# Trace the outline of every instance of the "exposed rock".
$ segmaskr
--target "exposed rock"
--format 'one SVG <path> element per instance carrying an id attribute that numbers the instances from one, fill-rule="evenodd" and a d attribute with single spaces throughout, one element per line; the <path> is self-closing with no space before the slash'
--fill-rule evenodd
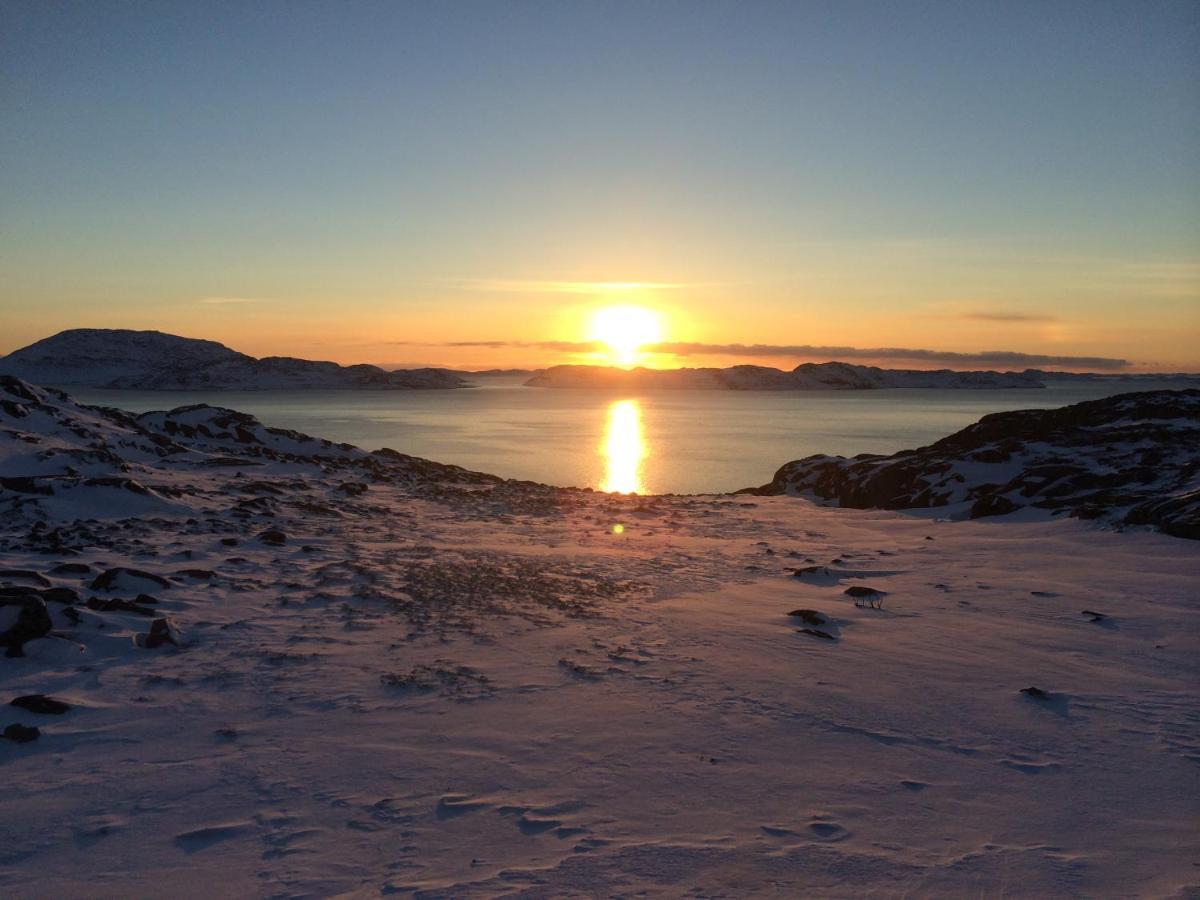
<path id="1" fill-rule="evenodd" d="M 110 590 L 127 581 L 132 580 L 148 581 L 162 588 L 169 588 L 172 584 L 165 578 L 155 574 L 136 569 L 120 567 L 107 570 L 93 580 L 90 586 L 91 590 Z"/>
<path id="2" fill-rule="evenodd" d="M 797 609 L 788 613 L 788 616 L 800 618 L 801 620 L 810 625 L 821 625 L 827 622 L 826 616 L 817 611 L 809 609 Z"/>
<path id="3" fill-rule="evenodd" d="M 1000 494 L 987 494 L 977 499 L 970 509 L 968 515 L 972 519 L 994 516 L 1006 515 L 1021 508 L 1019 504 Z"/>
<path id="4" fill-rule="evenodd" d="M 3 738 L 18 743 L 28 743 L 37 740 L 40 736 L 40 731 L 37 727 L 31 726 L 26 726 L 16 723 L 7 726 L 2 733 Z"/>
<path id="5" fill-rule="evenodd" d="M 19 596 L 0 596 L 0 607 L 13 606 L 20 608 L 16 622 L 0 635 L 0 646 L 5 647 L 7 656 L 14 657 L 24 656 L 23 647 L 26 642 L 48 635 L 54 626 L 44 600 L 38 594 L 32 592 Z"/>
<path id="6" fill-rule="evenodd" d="M 82 563 L 64 563 L 56 566 L 50 570 L 51 574 L 62 575 L 89 575 L 92 570 L 90 566 Z"/>
<path id="7" fill-rule="evenodd" d="M 973 518 L 1006 514 L 1023 507 L 1126 525 L 1149 525 L 1177 537 L 1200 539 L 1200 490 L 1194 488 L 1200 476 L 1200 389 L 1125 394 L 1055 409 L 995 413 L 932 445 L 885 456 L 865 453 L 852 458 L 817 455 L 781 466 L 772 482 L 747 493 L 804 495 L 845 507 L 896 509 L 954 507 L 954 514 Z"/>
<path id="8" fill-rule="evenodd" d="M 127 612 L 147 617 L 154 616 L 156 611 L 152 606 L 142 606 L 138 602 L 115 598 L 108 598 L 90 597 L 86 604 L 89 609 L 102 612 Z M 143 597 L 148 597 L 148 595 L 139 595 L 139 600 Z"/>
<path id="9" fill-rule="evenodd" d="M 178 646 L 182 644 L 182 634 L 176 625 L 167 617 L 155 619 L 152 623 L 149 632 L 144 635 L 136 635 L 137 645 L 148 649 L 154 649 L 167 644 Z"/>
<path id="10" fill-rule="evenodd" d="M 0 569 L 0 579 L 6 582 L 21 581 L 30 582 L 37 585 L 45 587 L 49 587 L 52 583 L 51 581 L 39 573 L 30 570 L 12 569 Z"/>
<path id="11" fill-rule="evenodd" d="M 37 714 L 61 715 L 73 708 L 65 702 L 42 694 L 31 694 L 17 697 L 10 701 L 10 706 L 18 707 Z"/>

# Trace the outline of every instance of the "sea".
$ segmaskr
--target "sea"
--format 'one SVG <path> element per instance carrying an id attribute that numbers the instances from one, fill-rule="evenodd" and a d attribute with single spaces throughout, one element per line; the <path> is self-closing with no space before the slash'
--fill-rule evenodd
<path id="1" fill-rule="evenodd" d="M 373 450 L 388 447 L 400 452 L 510 478 L 628 493 L 718 493 L 765 484 L 783 463 L 815 454 L 890 453 L 929 444 L 995 411 L 1054 407 L 1128 391 L 1180 387 L 1179 382 L 1050 382 L 1045 389 L 982 390 L 768 391 L 663 390 L 638 393 L 591 389 L 552 389 L 525 387 L 521 376 L 476 376 L 475 387 L 454 390 L 382 391 L 327 390 L 188 392 L 102 390 L 76 387 L 67 389 L 79 402 L 120 408 L 135 413 L 201 403 L 252 413 L 264 423 Z"/>

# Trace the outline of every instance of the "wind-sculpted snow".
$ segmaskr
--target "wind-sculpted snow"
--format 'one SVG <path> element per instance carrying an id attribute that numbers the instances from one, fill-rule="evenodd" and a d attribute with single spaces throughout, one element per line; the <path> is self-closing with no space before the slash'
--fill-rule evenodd
<path id="1" fill-rule="evenodd" d="M 462 378 L 443 369 L 387 370 L 367 364 L 344 366 L 331 362 L 278 357 L 256 359 L 212 341 L 187 338 L 157 332 L 114 329 L 73 329 L 54 335 L 0 358 L 0 372 L 41 384 L 74 385 L 120 389 L 157 390 L 242 390 L 347 388 L 368 389 L 442 389 L 468 386 Z"/>
<path id="2" fill-rule="evenodd" d="M 987 389 L 1040 388 L 1045 386 L 1039 378 L 1029 373 L 962 371 L 891 370 L 839 362 L 805 363 L 788 372 L 764 366 L 742 365 L 725 368 L 629 369 L 602 366 L 570 365 L 554 366 L 538 373 L 526 382 L 527 386 L 553 388 L 683 389 L 752 391 L 761 390 L 871 390 L 896 388 L 947 389 Z"/>
<path id="3" fill-rule="evenodd" d="M 1089 519 L 1102 519 L 1125 525 L 1151 525 L 1177 537 L 1200 538 L 1200 390 L 1130 393 L 1056 409 L 997 413 L 927 447 L 886 456 L 865 454 L 851 458 L 819 455 L 787 463 L 758 493 L 808 495 L 846 507 L 896 509 L 947 507 L 972 518 L 1010 514 L 1025 508 Z"/>
<path id="4" fill-rule="evenodd" d="M 78 404 L 62 393 L 0 377 L 0 750 L 5 815 L 0 818 L 0 897 L 246 897 L 973 896 L 1192 896 L 1198 884 L 1193 855 L 1200 737 L 1193 686 L 1200 677 L 1200 545 L 1141 530 L 1120 534 L 1086 521 L 951 522 L 889 512 L 823 508 L 798 497 L 617 495 L 507 480 L 384 450 L 372 452 L 269 426 L 233 410 L 198 405 L 137 416 Z M 1163 404 L 1158 424 L 1179 424 Z"/>

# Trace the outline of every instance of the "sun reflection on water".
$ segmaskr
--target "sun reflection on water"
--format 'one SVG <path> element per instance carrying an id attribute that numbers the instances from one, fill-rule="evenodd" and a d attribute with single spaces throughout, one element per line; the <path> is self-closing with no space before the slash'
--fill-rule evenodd
<path id="1" fill-rule="evenodd" d="M 643 437 L 640 406 L 636 400 L 615 401 L 609 407 L 604 439 L 601 450 L 605 463 L 605 476 L 600 489 L 606 492 L 645 493 L 642 481 L 642 464 L 647 454 L 647 448 Z"/>

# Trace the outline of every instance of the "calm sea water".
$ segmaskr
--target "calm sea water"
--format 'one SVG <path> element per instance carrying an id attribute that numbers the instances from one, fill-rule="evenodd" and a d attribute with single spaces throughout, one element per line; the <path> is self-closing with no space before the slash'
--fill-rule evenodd
<path id="1" fill-rule="evenodd" d="M 147 392 L 68 389 L 79 401 L 139 412 L 204 402 L 252 413 L 265 423 L 372 449 L 390 447 L 401 452 L 509 477 L 618 491 L 695 493 L 726 491 L 766 483 L 782 463 L 815 453 L 887 453 L 928 444 L 994 411 L 1053 407 L 1130 390 L 1130 386 L 1060 382 L 1042 390 L 899 390 L 848 392 L 767 392 L 661 391 L 636 394 L 589 390 L 523 388 L 520 377 L 481 377 L 478 388 L 444 391 L 390 391 Z M 1131 389 L 1146 390 L 1172 386 L 1143 383 Z"/>

